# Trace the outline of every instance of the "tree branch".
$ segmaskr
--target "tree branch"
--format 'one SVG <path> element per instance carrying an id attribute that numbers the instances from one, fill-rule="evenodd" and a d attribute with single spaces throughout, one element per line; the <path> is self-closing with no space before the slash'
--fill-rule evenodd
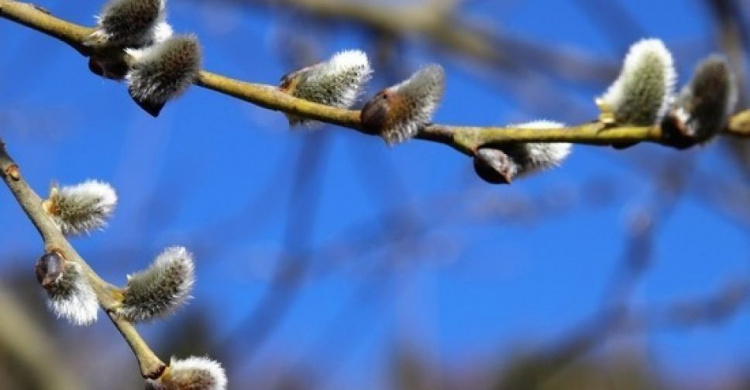
<path id="1" fill-rule="evenodd" d="M 472 127 L 431 124 L 420 129 L 417 138 L 447 145 L 472 157 L 477 149 L 483 145 L 512 142 L 568 142 L 593 145 L 605 145 L 642 142 L 670 144 L 660 127 L 611 126 L 595 121 L 583 125 L 554 129 L 524 129 L 508 127 Z M 279 90 L 274 86 L 244 82 L 202 70 L 194 84 L 268 109 L 280 111 L 356 130 L 362 132 L 358 111 L 342 109 L 319 104 L 293 97 Z M 0 17 L 16 22 L 65 42 L 85 56 L 96 54 L 92 48 L 83 46 L 83 40 L 94 30 L 62 20 L 30 4 L 7 0 L 0 0 Z M 723 134 L 741 137 L 750 137 L 750 110 L 746 110 L 733 117 Z"/>
<path id="2" fill-rule="evenodd" d="M 46 252 L 55 251 L 67 260 L 79 265 L 84 275 L 96 294 L 99 305 L 108 315 L 133 351 L 138 361 L 143 378 L 159 378 L 166 366 L 154 353 L 134 328 L 133 324 L 115 316 L 114 312 L 117 301 L 116 297 L 119 292 L 117 288 L 102 279 L 80 256 L 45 212 L 42 206 L 42 200 L 30 187 L 21 174 L 18 166 L 6 151 L 5 145 L 0 138 L 0 176 L 7 186 L 19 204 L 38 231 L 43 241 Z M 4 7 L 5 3 L 0 3 L 0 7 Z"/>

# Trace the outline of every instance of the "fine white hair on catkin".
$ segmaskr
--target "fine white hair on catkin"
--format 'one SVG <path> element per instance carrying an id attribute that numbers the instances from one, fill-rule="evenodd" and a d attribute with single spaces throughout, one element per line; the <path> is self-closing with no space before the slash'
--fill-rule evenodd
<path id="1" fill-rule="evenodd" d="M 169 247 L 163 251 L 147 269 L 128 276 L 128 282 L 123 292 L 123 301 L 117 311 L 117 315 L 132 322 L 142 322 L 172 314 L 188 300 L 195 280 L 195 276 L 193 255 L 183 247 Z"/>
<path id="2" fill-rule="evenodd" d="M 168 367 L 164 374 L 159 378 L 154 380 L 150 379 L 146 380 L 146 389 L 151 390 L 186 389 L 217 390 L 225 390 L 227 386 L 228 382 L 225 371 L 219 362 L 206 357 L 198 357 L 193 356 L 183 359 L 172 358 Z"/>
<path id="3" fill-rule="evenodd" d="M 572 144 L 568 143 L 537 143 L 532 142 L 519 144 L 525 149 L 525 154 L 519 157 L 521 168 L 521 173 L 527 173 L 559 166 L 570 154 L 572 150 Z M 557 122 L 542 120 L 535 121 L 509 126 L 513 127 L 531 129 L 542 129 L 561 128 L 565 125 Z"/>
<path id="4" fill-rule="evenodd" d="M 661 40 L 655 39 L 644 39 L 632 45 L 626 57 L 619 77 L 597 101 L 599 105 L 610 111 L 617 123 L 648 126 L 657 124 L 664 116 L 673 97 L 675 83 L 677 77 L 672 55 Z"/>
<path id="5" fill-rule="evenodd" d="M 98 301 L 95 293 L 93 289 L 85 279 L 78 265 L 73 263 L 68 263 L 60 278 L 53 285 L 45 287 L 48 295 L 47 307 L 59 318 L 63 318 L 75 325 L 82 326 L 89 325 L 97 320 L 98 310 Z"/>
<path id="6" fill-rule="evenodd" d="M 140 48 L 153 44 L 158 34 L 157 30 L 161 29 L 161 33 L 164 33 L 165 17 L 165 0 L 111 0 L 104 7 L 101 14 L 97 16 L 97 27 L 88 39 L 87 44 L 100 46 L 117 47 Z"/>
<path id="7" fill-rule="evenodd" d="M 400 107 L 392 107 L 391 118 L 381 134 L 388 145 L 396 145 L 414 137 L 420 128 L 431 122 L 434 113 L 442 100 L 445 88 L 444 71 L 440 65 L 430 64 L 420 69 L 406 80 L 387 89 L 395 95 L 394 104 L 400 104 Z"/>
<path id="8" fill-rule="evenodd" d="M 296 97 L 313 102 L 340 108 L 350 108 L 356 101 L 362 92 L 364 84 L 371 78 L 372 72 L 367 55 L 359 50 L 347 50 L 335 54 L 328 60 L 302 69 L 287 75 L 283 78 L 280 88 Z M 291 125 L 301 125 L 312 128 L 320 124 L 319 122 L 310 120 L 287 114 L 289 121 Z"/>
<path id="9" fill-rule="evenodd" d="M 125 78 L 131 98 L 156 117 L 164 104 L 170 100 L 179 97 L 191 86 L 199 74 L 201 67 L 202 55 L 200 46 L 196 37 L 192 35 L 183 35 L 181 36 L 172 36 L 162 42 L 149 47 L 143 50 L 126 50 L 127 53 L 133 57 L 135 61 Z"/>
<path id="10" fill-rule="evenodd" d="M 117 196 L 115 190 L 107 183 L 95 180 L 89 180 L 76 185 L 59 187 L 54 185 L 49 197 L 43 204 L 45 210 L 65 236 L 77 235 L 106 227 L 107 223 L 114 211 L 117 204 Z"/>
<path id="11" fill-rule="evenodd" d="M 672 110 L 673 115 L 682 123 L 687 135 L 701 142 L 706 141 L 721 131 L 726 125 L 737 104 L 739 94 L 735 75 L 725 57 L 718 55 L 712 55 L 698 65 L 690 82 L 682 90 Z"/>

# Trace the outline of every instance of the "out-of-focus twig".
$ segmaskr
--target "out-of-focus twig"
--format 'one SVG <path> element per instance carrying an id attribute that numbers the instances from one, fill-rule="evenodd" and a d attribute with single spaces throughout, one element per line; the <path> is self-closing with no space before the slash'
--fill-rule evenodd
<path id="1" fill-rule="evenodd" d="M 719 46 L 726 52 L 737 77 L 736 81 L 740 87 L 739 105 L 745 105 L 748 101 L 748 86 L 744 71 L 748 68 L 747 55 L 750 50 L 750 28 L 743 18 L 742 6 L 740 1 L 730 0 L 704 0 L 706 7 L 712 11 Z M 750 177 L 750 142 L 743 140 L 736 140 L 736 142 L 727 143 L 726 147 L 730 150 L 745 172 L 747 177 Z"/>
<path id="2" fill-rule="evenodd" d="M 0 284 L 0 312 L 3 316 L 0 320 L 0 354 L 12 360 L 20 362 L 30 383 L 34 383 L 39 390 L 72 390 L 84 388 L 82 384 L 72 373 L 66 365 L 64 356 L 49 335 L 30 318 L 27 311 L 14 297 L 13 293 Z"/>
<path id="3" fill-rule="evenodd" d="M 224 0 L 231 3 L 300 10 L 326 22 L 355 23 L 378 33 L 394 37 L 416 36 L 452 53 L 517 75 L 526 73 L 531 67 L 552 75 L 579 82 L 588 82 L 598 85 L 614 77 L 617 71 L 616 64 L 587 59 L 550 47 L 544 47 L 531 42 L 500 34 L 478 26 L 477 22 L 462 17 L 455 12 L 455 2 L 444 2 L 436 5 L 434 1 L 427 1 L 414 4 L 385 5 L 374 2 L 335 0 Z"/>
<path id="4" fill-rule="evenodd" d="M 575 4 L 586 13 L 591 23 L 596 25 L 603 34 L 615 47 L 619 51 L 624 52 L 632 42 L 645 36 L 644 30 L 626 7 L 621 4 L 620 0 L 612 0 L 604 2 L 593 0 L 570 0 L 571 3 Z"/>
<path id="5" fill-rule="evenodd" d="M 750 303 L 750 280 L 734 280 L 728 282 L 714 293 L 691 300 L 670 303 L 653 309 L 634 310 L 634 313 L 622 328 L 623 332 L 674 330 L 690 328 L 701 326 L 717 325 L 733 317 Z"/>
<path id="6" fill-rule="evenodd" d="M 656 178 L 657 196 L 652 207 L 642 211 L 631 220 L 627 245 L 620 266 L 607 289 L 601 307 L 590 320 L 570 333 L 559 342 L 524 359 L 524 363 L 499 379 L 493 388 L 500 389 L 535 388 L 544 383 L 562 369 L 589 353 L 622 329 L 624 324 L 631 318 L 630 301 L 637 285 L 650 267 L 653 254 L 653 246 L 659 226 L 663 225 L 672 213 L 679 197 L 683 195 L 687 187 L 687 179 L 692 171 L 692 166 L 683 164 L 679 159 L 666 167 Z"/>
<path id="7" fill-rule="evenodd" d="M 288 210 L 284 244 L 286 250 L 282 252 L 273 279 L 255 308 L 241 322 L 220 344 L 220 348 L 230 343 L 236 346 L 240 339 L 244 359 L 248 360 L 252 359 L 260 346 L 283 318 L 306 280 L 312 257 L 309 246 L 313 236 L 320 191 L 319 181 L 321 180 L 327 152 L 326 148 L 328 139 L 323 133 L 307 136 L 298 155 Z"/>

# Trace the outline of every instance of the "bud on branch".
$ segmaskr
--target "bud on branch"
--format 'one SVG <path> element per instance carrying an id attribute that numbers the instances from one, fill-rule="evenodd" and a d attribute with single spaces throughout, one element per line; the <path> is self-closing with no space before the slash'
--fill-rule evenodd
<path id="1" fill-rule="evenodd" d="M 379 134 L 389 146 L 403 142 L 416 136 L 419 129 L 429 123 L 432 119 L 432 115 L 439 105 L 443 97 L 445 86 L 443 69 L 440 65 L 432 64 L 421 69 L 415 73 L 408 79 L 394 86 L 384 89 L 367 102 L 363 108 L 360 116 L 363 128 L 371 134 Z"/>
<path id="2" fill-rule="evenodd" d="M 619 76 L 602 97 L 597 100 L 597 104 L 602 112 L 602 121 L 623 125 L 650 126 L 658 124 L 666 112 L 669 103 L 673 96 L 676 77 L 672 56 L 661 40 L 655 39 L 646 39 L 633 44 L 624 61 L 623 67 Z"/>
<path id="3" fill-rule="evenodd" d="M 510 184 L 514 178 L 526 175 L 543 170 L 559 166 L 570 153 L 573 145 L 569 143 L 505 143 L 487 146 L 479 149 L 474 159 L 474 167 L 477 174 L 487 182 L 495 184 Z M 564 128 L 562 124 L 549 121 L 536 121 L 527 123 L 514 125 L 510 127 L 525 129 L 541 129 Z"/>
<path id="4" fill-rule="evenodd" d="M 688 138 L 687 145 L 691 145 L 697 142 L 706 142 L 715 136 L 726 127 L 730 117 L 735 108 L 738 98 L 738 91 L 736 79 L 725 58 L 714 54 L 699 64 L 689 84 L 684 87 L 676 100 L 663 124 L 664 129 L 678 132 L 678 138 Z"/>
<path id="5" fill-rule="evenodd" d="M 184 389 L 207 390 L 226 390 L 227 380 L 224 370 L 218 362 L 205 357 L 189 357 L 182 360 L 173 358 L 164 373 L 157 380 L 147 380 L 146 385 L 146 390 L 173 390 Z"/>
<path id="6" fill-rule="evenodd" d="M 96 294 L 83 275 L 80 268 L 77 264 L 68 261 L 55 251 L 46 253 L 36 262 L 35 269 L 37 279 L 48 295 L 48 308 L 59 318 L 64 318 L 75 325 L 89 325 L 97 320 L 98 304 Z"/>
<path id="7" fill-rule="evenodd" d="M 152 44 L 167 32 L 171 33 L 171 29 L 165 21 L 165 0 L 111 0 L 103 9 L 101 15 L 97 17 L 97 26 L 95 30 L 84 43 L 90 46 L 129 48 L 140 48 Z"/>
<path id="8" fill-rule="evenodd" d="M 51 187 L 49 198 L 43 202 L 44 209 L 58 226 L 64 235 L 69 236 L 87 233 L 97 229 L 103 230 L 117 205 L 117 196 L 115 191 L 108 183 L 90 180 L 74 186 L 59 187 L 55 184 Z"/>
<path id="9" fill-rule="evenodd" d="M 353 105 L 360 94 L 364 84 L 370 79 L 372 73 L 367 56 L 364 52 L 357 50 L 348 50 L 335 54 L 330 60 L 287 74 L 282 78 L 279 90 L 301 99 L 340 108 L 349 108 Z M 312 121 L 291 114 L 287 114 L 290 125 L 316 125 L 320 123 Z"/>
<path id="10" fill-rule="evenodd" d="M 167 102 L 182 95 L 192 85 L 201 69 L 202 54 L 200 46 L 196 37 L 192 35 L 169 37 L 171 38 L 144 49 L 129 49 L 125 51 L 134 58 L 130 71 L 125 75 L 129 94 L 138 105 L 152 116 L 157 117 Z"/>
<path id="11" fill-rule="evenodd" d="M 124 290 L 121 306 L 115 311 L 118 316 L 132 322 L 139 322 L 151 320 L 158 317 L 163 317 L 173 313 L 187 300 L 195 280 L 194 271 L 194 264 L 192 254 L 182 247 L 171 247 L 164 250 L 147 269 L 129 276 L 127 285 Z"/>

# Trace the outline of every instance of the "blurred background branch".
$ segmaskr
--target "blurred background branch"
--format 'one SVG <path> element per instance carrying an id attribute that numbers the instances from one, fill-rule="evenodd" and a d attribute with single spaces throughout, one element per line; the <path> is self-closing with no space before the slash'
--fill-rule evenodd
<path id="1" fill-rule="evenodd" d="M 39 325 L 36 318 L 32 318 L 27 307 L 22 304 L 13 292 L 4 285 L 0 285 L 0 310 L 3 314 L 3 319 L 0 323 L 0 355 L 5 363 L 0 378 L 0 385 L 5 388 L 33 388 L 43 390 L 65 390 L 79 389 L 86 387 L 74 374 L 58 344 L 57 340 Z"/>

